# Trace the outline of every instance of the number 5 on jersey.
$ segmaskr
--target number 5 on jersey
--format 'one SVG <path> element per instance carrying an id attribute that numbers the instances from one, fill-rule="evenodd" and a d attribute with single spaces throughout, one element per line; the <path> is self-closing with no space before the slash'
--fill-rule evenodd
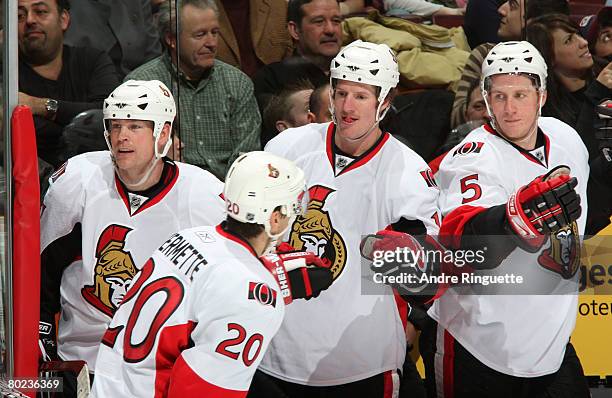
<path id="1" fill-rule="evenodd" d="M 478 174 L 472 174 L 462 178 L 460 181 L 461 193 L 465 195 L 462 200 L 462 204 L 466 204 L 479 199 L 482 195 L 482 189 L 478 183 L 470 181 L 478 181 Z"/>

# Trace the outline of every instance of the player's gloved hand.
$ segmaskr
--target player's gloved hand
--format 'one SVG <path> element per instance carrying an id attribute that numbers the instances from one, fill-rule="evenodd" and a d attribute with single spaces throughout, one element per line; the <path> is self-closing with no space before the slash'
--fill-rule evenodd
<path id="1" fill-rule="evenodd" d="M 596 127 L 596 137 L 599 143 L 599 147 L 605 161 L 612 167 L 612 100 L 607 100 L 600 104 L 597 108 L 600 120 Z"/>
<path id="2" fill-rule="evenodd" d="M 296 252 L 297 250 L 287 242 L 281 242 L 276 248 L 276 253 L 281 253 Z"/>
<path id="3" fill-rule="evenodd" d="M 43 362 L 51 361 L 60 360 L 60 359 L 57 353 L 57 349 L 55 321 L 52 319 L 41 319 L 39 323 L 39 347 L 41 351 L 41 358 Z"/>
<path id="4" fill-rule="evenodd" d="M 409 234 L 401 232 L 386 230 L 381 230 L 375 234 L 366 236 L 362 241 L 360 247 L 361 255 L 372 262 L 370 266 L 373 272 L 387 276 L 401 276 L 401 282 L 395 282 L 385 279 L 386 284 L 398 289 L 401 295 L 415 294 L 423 291 L 429 284 L 427 280 L 423 275 L 429 275 L 434 272 L 432 263 L 428 262 L 423 247 L 416 238 Z"/>
<path id="5" fill-rule="evenodd" d="M 518 237 L 517 242 L 522 249 L 531 252 L 537 252 L 546 241 L 549 234 L 554 233 L 569 225 L 579 218 L 581 214 L 580 198 L 575 189 L 577 182 L 576 178 L 569 175 L 569 168 L 565 166 L 558 166 L 546 174 L 535 179 L 512 194 L 506 205 L 506 216 L 510 230 Z"/>
<path id="6" fill-rule="evenodd" d="M 272 274 L 276 279 L 281 289 L 281 293 L 286 305 L 291 303 L 295 299 L 303 298 L 307 300 L 318 295 L 332 284 L 333 278 L 331 270 L 325 265 L 323 261 L 312 253 L 304 251 L 286 253 L 270 254 L 259 257 L 264 265 Z"/>

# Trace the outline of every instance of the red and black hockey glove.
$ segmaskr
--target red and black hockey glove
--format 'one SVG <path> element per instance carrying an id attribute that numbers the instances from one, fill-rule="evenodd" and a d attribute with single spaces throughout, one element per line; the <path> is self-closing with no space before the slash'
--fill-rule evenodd
<path id="1" fill-rule="evenodd" d="M 598 105 L 597 110 L 600 119 L 596 125 L 596 135 L 603 158 L 607 164 L 608 170 L 612 170 L 612 100 L 608 99 Z"/>
<path id="2" fill-rule="evenodd" d="M 276 253 L 283 253 L 294 252 L 299 251 L 296 249 L 288 243 L 286 242 L 281 242 L 276 248 Z"/>
<path id="3" fill-rule="evenodd" d="M 327 289 L 333 283 L 333 278 L 331 270 L 326 266 L 322 260 L 312 253 L 304 251 L 298 251 L 286 253 L 270 254 L 259 257 L 264 265 L 272 274 L 276 279 L 281 289 L 281 293 L 286 305 L 291 303 L 295 299 L 309 299 L 313 297 L 317 297 L 322 291 Z"/>
<path id="4" fill-rule="evenodd" d="M 537 252 L 546 241 L 548 235 L 556 232 L 572 223 L 580 217 L 581 213 L 580 198 L 575 189 L 577 182 L 576 178 L 569 175 L 569 168 L 565 166 L 558 166 L 546 174 L 537 178 L 521 188 L 511 196 L 506 205 L 506 216 L 510 230 L 518 237 L 517 241 L 521 248 L 530 252 Z"/>

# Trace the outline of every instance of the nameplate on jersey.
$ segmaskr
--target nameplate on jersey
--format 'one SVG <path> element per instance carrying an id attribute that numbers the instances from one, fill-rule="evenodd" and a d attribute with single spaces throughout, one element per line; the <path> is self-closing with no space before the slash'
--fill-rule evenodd
<path id="1" fill-rule="evenodd" d="M 194 275 L 202 269 L 207 263 L 203 255 L 199 253 L 191 243 L 185 239 L 185 237 L 179 234 L 174 234 L 157 250 L 164 255 L 191 281 L 193 281 Z"/>
<path id="2" fill-rule="evenodd" d="M 335 171 L 336 175 L 340 173 L 348 166 L 354 161 L 354 159 L 350 157 L 337 154 L 335 154 Z"/>
<path id="3" fill-rule="evenodd" d="M 144 196 L 132 193 L 128 193 L 128 198 L 130 209 L 130 215 L 133 215 L 149 198 Z"/>
<path id="4" fill-rule="evenodd" d="M 484 142 L 466 142 L 454 151 L 452 156 L 455 157 L 455 156 L 466 155 L 474 153 L 480 153 L 483 146 L 484 146 Z"/>

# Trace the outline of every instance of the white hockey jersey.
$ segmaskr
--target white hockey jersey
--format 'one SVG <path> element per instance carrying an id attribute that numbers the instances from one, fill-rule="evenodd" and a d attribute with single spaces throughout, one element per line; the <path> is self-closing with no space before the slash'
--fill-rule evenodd
<path id="1" fill-rule="evenodd" d="M 262 371 L 278 378 L 295 383 L 316 386 L 338 385 L 364 379 L 389 370 L 401 369 L 405 356 L 405 312 L 400 312 L 398 305 L 406 305 L 400 298 L 397 304 L 390 288 L 385 288 L 386 294 L 363 294 L 362 289 L 362 275 L 359 248 L 362 236 L 376 232 L 403 219 L 419 224 L 432 235 L 437 235 L 438 227 L 435 221 L 438 216 L 437 204 L 438 190 L 427 165 L 417 154 L 387 133 L 368 151 L 356 159 L 336 154 L 333 146 L 334 128 L 332 124 L 312 124 L 284 131 L 268 143 L 265 150 L 292 160 L 305 172 L 310 198 L 307 213 L 295 221 L 291 229 L 288 242 L 297 249 L 311 251 L 330 263 L 334 278 L 333 284 L 316 299 L 305 302 L 294 302 L 287 309 L 285 319 L 260 367 Z"/>
<path id="2" fill-rule="evenodd" d="M 521 269 L 528 270 L 530 276 L 546 283 L 552 281 L 576 292 L 562 295 L 488 295 L 460 295 L 452 288 L 434 303 L 428 313 L 475 357 L 490 368 L 505 374 L 520 377 L 535 377 L 552 373 L 560 368 L 566 345 L 574 328 L 577 309 L 577 297 L 580 235 L 584 232 L 587 209 L 586 190 L 589 172 L 587 151 L 576 131 L 558 119 L 541 117 L 538 123 L 545 142 L 542 150 L 531 153 L 519 149 L 498 135 L 487 124 L 473 131 L 444 158 L 436 175 L 436 179 L 441 190 L 440 209 L 445 216 L 455 209 L 453 216 L 469 218 L 478 209 L 505 204 L 511 195 L 521 187 L 559 165 L 567 165 L 578 182 L 576 189 L 581 198 L 582 215 L 571 227 L 572 239 L 565 239 L 565 232 L 553 235 L 538 253 L 529 253 L 517 248 L 495 269 L 497 274 L 509 274 Z M 443 219 L 442 232 L 455 236 L 461 236 L 462 227 L 448 227 L 452 218 Z M 568 270 L 571 278 L 565 279 L 553 271 L 555 264 Z M 562 261 L 563 245 L 571 245 L 566 252 L 577 254 Z M 562 249 L 554 251 L 553 246 Z M 463 225 L 456 221 L 455 226 Z"/>
<path id="3" fill-rule="evenodd" d="M 136 273 L 159 245 L 173 233 L 179 230 L 199 225 L 215 225 L 224 219 L 224 201 L 220 198 L 224 185 L 211 174 L 191 165 L 167 162 L 163 178 L 155 194 L 147 197 L 127 192 L 116 178 L 114 168 L 108 151 L 83 154 L 72 158 L 52 176 L 49 190 L 45 196 L 41 218 L 41 245 L 43 274 L 48 273 L 50 277 L 43 281 L 43 289 L 57 290 L 57 286 L 44 286 L 51 281 L 51 272 L 57 280 L 61 271 L 61 315 L 58 332 L 58 355 L 65 360 L 86 360 L 90 371 L 95 370 L 95 360 L 101 337 Z M 57 256 L 46 256 L 51 251 L 68 251 L 74 247 L 74 253 L 57 264 Z M 57 293 L 49 292 L 50 296 L 57 300 Z"/>
<path id="4" fill-rule="evenodd" d="M 248 243 L 218 227 L 197 227 L 174 234 L 156 251 L 139 274 L 115 315 L 103 339 L 99 350 L 92 397 L 230 397 L 237 398 L 246 396 L 252 377 L 272 338 L 280 326 L 284 312 L 284 304 L 280 289 L 273 276 L 258 259 L 253 249 Z"/>

